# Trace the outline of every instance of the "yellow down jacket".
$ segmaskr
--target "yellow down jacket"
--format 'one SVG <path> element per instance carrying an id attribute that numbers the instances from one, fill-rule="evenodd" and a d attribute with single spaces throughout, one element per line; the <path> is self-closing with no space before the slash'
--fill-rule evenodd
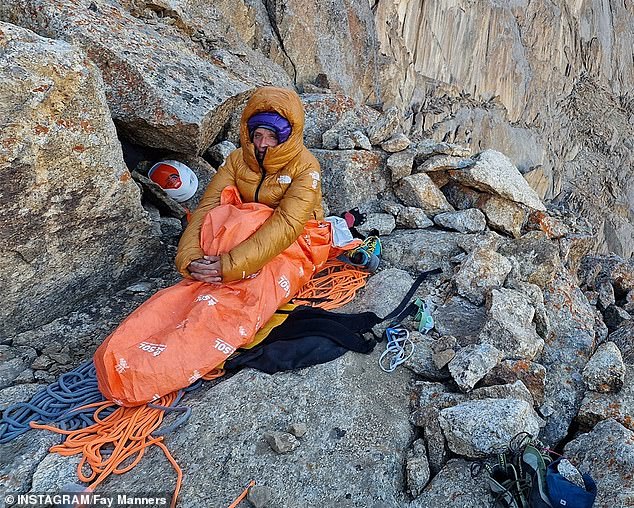
<path id="1" fill-rule="evenodd" d="M 259 202 L 274 208 L 274 213 L 252 236 L 229 251 L 221 254 L 222 278 L 227 282 L 244 278 L 256 272 L 270 260 L 291 245 L 301 234 L 306 223 L 312 219 L 322 219 L 320 168 L 319 163 L 303 144 L 304 112 L 300 98 L 294 91 L 275 87 L 265 87 L 257 89 L 249 100 L 241 117 L 240 130 L 241 147 L 232 152 L 211 181 L 180 240 L 175 261 L 178 271 L 186 277 L 191 277 L 187 269 L 190 262 L 203 256 L 200 246 L 200 230 L 205 216 L 209 210 L 219 205 L 221 191 L 230 184 L 237 188 L 244 202 Z M 275 111 L 287 119 L 291 125 L 291 134 L 288 140 L 274 147 L 268 148 L 262 165 L 258 164 L 247 126 L 247 120 L 254 114 L 268 111 Z"/>

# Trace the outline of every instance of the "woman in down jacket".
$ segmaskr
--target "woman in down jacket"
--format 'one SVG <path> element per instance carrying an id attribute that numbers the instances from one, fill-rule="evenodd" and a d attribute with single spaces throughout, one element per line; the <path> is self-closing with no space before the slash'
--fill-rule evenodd
<path id="1" fill-rule="evenodd" d="M 273 87 L 265 87 L 257 89 L 249 100 L 241 117 L 240 130 L 241 147 L 232 152 L 209 184 L 180 241 L 176 258 L 176 266 L 183 276 L 206 282 L 228 282 L 245 278 L 260 270 L 266 263 L 290 246 L 301 234 L 307 222 L 312 219 L 322 220 L 320 169 L 319 163 L 303 144 L 304 112 L 300 98 L 294 91 Z M 221 192 L 226 186 L 236 186 L 244 202 L 259 202 L 273 208 L 274 212 L 253 235 L 229 251 L 216 256 L 205 256 L 200 246 L 200 231 L 205 215 L 213 208 L 219 205 Z"/>

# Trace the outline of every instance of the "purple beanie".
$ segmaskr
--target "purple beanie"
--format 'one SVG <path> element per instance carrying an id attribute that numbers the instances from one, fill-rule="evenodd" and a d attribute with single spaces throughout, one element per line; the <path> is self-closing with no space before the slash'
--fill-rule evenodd
<path id="1" fill-rule="evenodd" d="M 291 126 L 287 119 L 275 112 L 263 112 L 252 115 L 247 122 L 247 126 L 251 139 L 256 128 L 264 128 L 272 131 L 276 133 L 279 144 L 287 141 L 291 133 Z"/>

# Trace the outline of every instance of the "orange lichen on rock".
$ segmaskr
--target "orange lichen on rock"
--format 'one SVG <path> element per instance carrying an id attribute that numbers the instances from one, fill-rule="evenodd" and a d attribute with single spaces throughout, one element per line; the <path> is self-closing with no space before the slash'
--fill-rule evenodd
<path id="1" fill-rule="evenodd" d="M 94 132 L 95 130 L 91 123 L 89 121 L 85 120 L 81 120 L 80 122 L 80 126 L 85 132 L 90 133 Z"/>

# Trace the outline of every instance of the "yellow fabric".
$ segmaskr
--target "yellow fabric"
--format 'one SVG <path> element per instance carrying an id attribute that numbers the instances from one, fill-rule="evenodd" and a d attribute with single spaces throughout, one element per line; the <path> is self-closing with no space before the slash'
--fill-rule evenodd
<path id="1" fill-rule="evenodd" d="M 290 312 L 296 308 L 296 305 L 290 304 L 285 304 L 279 308 L 277 312 L 272 316 L 262 329 L 258 331 L 252 342 L 242 347 L 242 349 L 251 349 L 266 339 L 273 329 L 282 324 L 288 317 Z"/>
<path id="2" fill-rule="evenodd" d="M 256 346 L 265 340 L 274 328 L 282 324 L 288 317 L 290 312 L 296 308 L 296 305 L 290 304 L 286 304 L 281 306 L 265 325 L 264 327 L 259 330 L 255 336 L 253 341 L 247 345 L 241 346 L 241 349 L 250 349 Z M 223 369 L 225 362 L 223 362 L 216 368 Z"/>
<path id="3" fill-rule="evenodd" d="M 274 209 L 274 213 L 252 236 L 221 256 L 222 274 L 224 283 L 245 278 L 261 269 L 265 264 L 292 244 L 302 232 L 306 223 L 312 219 L 322 220 L 320 169 L 319 163 L 303 144 L 304 112 L 300 98 L 294 91 L 275 87 L 263 87 L 255 91 L 246 106 L 241 119 L 240 133 L 241 147 L 230 154 L 225 164 L 221 166 L 207 188 L 180 241 L 176 258 L 176 265 L 180 273 L 190 278 L 187 268 L 190 262 L 203 256 L 200 246 L 200 229 L 206 214 L 220 203 L 220 192 L 229 185 L 236 186 L 244 202 L 256 201 L 268 205 Z M 248 132 L 247 121 L 254 114 L 267 111 L 276 111 L 290 122 L 292 131 L 288 140 L 268 149 L 261 167 L 255 156 L 255 149 Z"/>

